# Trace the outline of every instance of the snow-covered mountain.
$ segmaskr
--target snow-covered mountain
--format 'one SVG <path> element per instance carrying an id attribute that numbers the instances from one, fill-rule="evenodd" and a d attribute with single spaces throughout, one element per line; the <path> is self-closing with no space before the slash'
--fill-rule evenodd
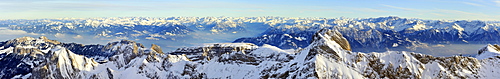
<path id="1" fill-rule="evenodd" d="M 485 50 L 481 50 L 478 56 L 489 55 L 488 58 L 477 59 L 472 57 L 455 56 L 449 57 L 434 57 L 434 56 L 410 52 L 390 51 L 382 53 L 370 53 L 352 52 L 351 44 L 339 31 L 328 29 L 321 29 L 312 35 L 308 46 L 297 50 L 283 50 L 277 47 L 270 45 L 265 45 L 259 46 L 249 43 L 213 43 L 197 46 L 180 48 L 172 52 L 163 53 L 158 45 L 152 45 L 151 48 L 145 48 L 142 44 L 127 40 L 109 43 L 106 45 L 83 45 L 64 43 L 42 37 L 38 38 L 26 37 L 1 42 L 0 55 L 0 63 L 4 63 L 7 65 L 0 65 L 1 78 L 102 78 L 125 79 L 148 78 L 158 78 L 162 79 L 171 78 L 498 78 L 500 73 L 500 57 L 496 55 L 486 54 L 489 52 L 500 52 L 494 50 L 488 45 Z"/>
<path id="2" fill-rule="evenodd" d="M 402 18 L 390 16 L 390 17 L 369 18 L 363 19 L 351 19 L 347 18 L 333 19 L 321 19 L 307 20 L 277 26 L 267 29 L 261 36 L 236 39 L 234 42 L 242 42 L 253 43 L 258 45 L 267 44 L 273 45 L 281 48 L 288 49 L 304 48 L 304 47 L 308 46 L 311 39 L 303 39 L 306 38 L 311 38 L 316 31 L 325 28 L 336 29 L 345 36 L 355 50 L 353 51 L 361 51 L 365 52 L 393 50 L 427 52 L 443 52 L 441 51 L 431 51 L 437 48 L 444 48 L 450 45 L 473 44 L 478 44 L 499 43 L 500 32 L 498 30 L 499 25 L 498 22 L 470 21 L 457 21 L 435 20 L 426 20 Z M 459 53 L 467 53 L 463 51 L 445 52 L 447 53 L 451 53 L 455 52 L 455 55 Z M 453 55 L 451 54 L 443 54 L 446 55 Z M 430 50 L 428 51 L 422 51 L 424 50 Z"/>
<path id="3" fill-rule="evenodd" d="M 105 68 L 109 67 L 118 68 L 126 67 L 132 60 L 136 60 L 141 57 L 148 57 L 155 56 L 152 54 L 164 54 L 153 49 L 145 48 L 141 44 L 126 40 L 110 43 L 105 46 L 95 46 L 103 48 L 94 48 L 95 45 L 89 46 L 68 46 L 68 44 L 62 43 L 54 40 L 50 40 L 45 37 L 36 38 L 28 37 L 23 37 L 0 43 L 2 45 L 0 53 L 1 57 L 0 62 L 6 64 L 1 66 L 1 78 L 62 78 L 66 79 L 71 78 L 95 78 L 101 76 L 100 73 L 104 73 L 108 75 Z M 111 64 L 114 66 L 104 66 L 107 64 Z M 84 53 L 75 53 L 72 51 L 79 52 L 86 52 Z M 93 52 L 95 51 L 102 51 L 100 52 Z M 155 48 L 154 44 L 152 48 Z M 107 55 L 111 53 L 111 56 Z"/>
<path id="4" fill-rule="evenodd" d="M 500 55 L 500 46 L 495 44 L 496 45 L 487 44 L 489 45 L 487 45 L 479 50 L 478 53 L 479 54 L 475 57 L 478 59 L 484 59 L 494 57 Z"/>
<path id="5" fill-rule="evenodd" d="M 492 43 L 499 43 L 500 31 L 499 33 L 500 22 L 491 21 L 461 20 L 427 20 L 407 18 L 403 18 L 392 16 L 388 17 L 368 18 L 298 18 L 276 17 L 168 17 L 162 18 L 140 17 L 119 17 L 97 18 L 71 18 L 49 19 L 21 20 L 0 20 L 0 26 L 15 30 L 22 30 L 31 33 L 50 35 L 58 37 L 65 35 L 70 38 L 76 38 L 83 37 L 95 39 L 128 39 L 150 44 L 154 43 L 162 45 L 164 50 L 172 51 L 176 48 L 204 43 L 220 42 L 251 43 L 261 46 L 267 44 L 284 49 L 291 49 L 304 48 L 308 46 L 314 33 L 323 28 L 336 29 L 344 35 L 355 51 L 360 51 L 365 52 L 395 50 L 404 51 L 433 52 L 441 52 L 434 48 L 446 48 L 462 44 L 478 44 L 482 45 Z M 469 54 L 477 49 L 468 49 L 464 51 L 455 51 L 445 50 L 447 54 L 438 54 L 442 56 L 457 55 L 458 53 Z"/>

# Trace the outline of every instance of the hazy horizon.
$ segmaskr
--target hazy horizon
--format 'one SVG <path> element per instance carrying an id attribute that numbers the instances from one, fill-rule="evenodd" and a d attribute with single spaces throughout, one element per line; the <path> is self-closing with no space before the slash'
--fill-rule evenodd
<path id="1" fill-rule="evenodd" d="M 180 16 L 191 17 L 217 17 L 221 16 L 234 17 L 252 17 L 267 16 L 290 17 L 312 17 L 335 18 L 341 17 L 356 18 L 369 18 L 385 16 L 397 16 L 405 18 L 413 18 L 437 20 L 477 20 L 500 21 L 500 16 L 498 10 L 500 10 L 500 0 L 453 0 L 435 1 L 429 0 L 407 1 L 398 1 L 394 0 L 384 1 L 341 1 L 321 0 L 315 1 L 285 0 L 276 0 L 270 1 L 262 0 L 252 1 L 230 0 L 207 1 L 199 0 L 182 1 L 168 0 L 147 0 L 143 1 L 123 0 L 113 0 L 109 1 L 91 0 L 82 1 L 68 0 L 26 0 L 18 1 L 2 0 L 0 7 L 7 7 L 0 9 L 0 19 L 34 19 L 57 18 L 84 18 L 107 17 L 176 17 Z"/>

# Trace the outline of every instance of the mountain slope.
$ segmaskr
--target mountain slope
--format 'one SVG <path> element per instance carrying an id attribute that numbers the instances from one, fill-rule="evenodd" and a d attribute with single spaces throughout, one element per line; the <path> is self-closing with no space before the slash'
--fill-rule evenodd
<path id="1" fill-rule="evenodd" d="M 307 47 L 310 43 L 305 41 L 309 41 L 312 39 L 300 39 L 303 38 L 311 38 L 315 32 L 323 28 L 337 29 L 341 33 L 342 33 L 356 51 L 365 52 L 371 52 L 375 51 L 380 52 L 391 50 L 404 51 L 431 52 L 443 52 L 439 54 L 427 53 L 429 54 L 445 56 L 463 54 L 474 54 L 475 49 L 468 49 L 464 51 L 454 51 L 451 45 L 478 44 L 498 43 L 498 41 L 500 34 L 498 31 L 498 22 L 474 21 L 464 21 L 426 20 L 403 18 L 390 16 L 388 17 L 368 18 L 356 19 L 342 19 L 344 18 L 336 19 L 313 19 L 293 22 L 281 23 L 268 29 L 259 36 L 255 37 L 250 37 L 240 38 L 234 41 L 238 43 L 242 42 L 249 43 L 253 43 L 259 45 L 268 44 L 285 49 L 294 49 Z M 446 48 L 445 52 L 441 51 L 444 48 Z"/>
<path id="2" fill-rule="evenodd" d="M 266 44 L 278 47 L 284 49 L 294 49 L 307 47 L 313 35 L 318 31 L 324 28 L 336 29 L 345 36 L 355 51 L 362 52 L 381 52 L 389 50 L 423 52 L 444 52 L 439 54 L 427 53 L 426 54 L 445 56 L 463 54 L 474 54 L 477 49 L 469 49 L 462 51 L 454 51 L 453 46 L 464 44 L 482 45 L 492 43 L 499 43 L 500 31 L 499 33 L 500 22 L 496 21 L 456 20 L 426 20 L 410 18 L 404 18 L 392 16 L 387 17 L 365 18 L 299 18 L 277 17 L 160 17 L 156 18 L 148 17 L 118 17 L 96 18 L 71 18 L 49 19 L 19 20 L 0 20 L 0 28 L 21 31 L 31 34 L 47 35 L 49 37 L 58 37 L 60 41 L 64 41 L 68 39 L 75 39 L 90 38 L 108 41 L 115 39 L 122 39 L 133 40 L 145 43 L 155 43 L 162 46 L 164 50 L 171 51 L 177 48 L 205 43 L 219 42 L 252 43 L 260 46 Z M 451 50 L 440 50 L 440 48 L 447 48 Z M 163 44 L 166 42 L 171 44 Z"/>
<path id="3" fill-rule="evenodd" d="M 349 41 L 336 29 L 322 29 L 313 34 L 310 43 L 307 47 L 293 51 L 287 50 L 283 50 L 277 47 L 269 45 L 264 45 L 260 46 L 249 43 L 213 43 L 197 46 L 179 48 L 173 52 L 161 53 L 159 46 L 153 44 L 151 48 L 145 48 L 142 44 L 127 40 L 109 43 L 102 46 L 98 45 L 92 46 L 73 44 L 70 45 L 53 40 L 49 40 L 45 37 L 35 38 L 27 37 L 1 42 L 0 46 L 4 46 L 0 49 L 0 62 L 8 65 L 0 65 L 1 78 L 99 78 L 122 79 L 151 78 L 159 78 L 163 79 L 170 78 L 495 78 L 500 77 L 494 74 L 500 74 L 499 65 L 500 57 L 494 55 L 480 60 L 470 57 L 457 56 L 447 57 L 436 57 L 429 55 L 400 51 L 391 51 L 380 53 L 370 53 L 352 52 Z M 77 54 L 71 51 L 77 50 L 83 53 Z M 499 52 L 488 48 L 488 52 Z M 98 52 L 89 53 L 92 51 L 102 51 Z M 486 55 L 484 52 L 479 55 Z M 94 54 L 96 53 L 106 53 L 104 54 Z M 98 60 L 93 58 L 102 58 Z"/>
<path id="4" fill-rule="evenodd" d="M 98 64 L 93 59 L 80 55 L 75 54 L 63 47 L 55 45 L 61 43 L 53 40 L 49 40 L 44 37 L 36 38 L 27 37 L 23 37 L 1 43 L 3 46 L 1 52 L 2 57 L 0 60 L 0 62 L 9 64 L 0 66 L 2 74 L 1 78 L 23 77 L 40 78 L 85 78 L 84 70 L 91 70 Z"/>
<path id="5" fill-rule="evenodd" d="M 490 57 L 500 56 L 500 48 L 499 46 L 495 44 L 496 45 L 487 44 L 489 45 L 487 45 L 479 50 L 478 52 L 478 56 L 477 54 L 476 58 L 481 59 L 492 58 Z"/>
<path id="6" fill-rule="evenodd" d="M 23 37 L 1 43 L 2 47 L 0 52 L 1 57 L 0 62 L 7 64 L 1 66 L 1 78 L 59 78 L 63 79 L 74 78 L 97 78 L 95 73 L 96 69 L 103 68 L 102 64 L 97 63 L 92 54 L 76 54 L 66 48 L 62 46 L 66 45 L 54 40 L 50 40 L 45 37 L 36 38 L 28 37 Z M 113 65 L 117 65 L 116 67 L 121 67 L 124 65 L 130 65 L 129 62 L 134 59 L 138 61 L 137 56 L 151 55 L 156 52 L 151 50 L 143 47 L 137 47 L 135 42 L 127 41 L 110 43 L 115 45 L 108 45 L 108 47 L 102 49 L 109 49 L 107 53 L 117 54 L 109 57 L 109 63 L 113 62 Z M 101 61 L 101 63 L 107 63 L 102 61 Z M 94 50 L 98 50 L 97 48 Z"/>

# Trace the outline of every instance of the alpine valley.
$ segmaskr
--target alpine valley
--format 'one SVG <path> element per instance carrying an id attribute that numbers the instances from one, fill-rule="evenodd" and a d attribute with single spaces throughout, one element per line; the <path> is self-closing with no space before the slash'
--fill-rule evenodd
<path id="1" fill-rule="evenodd" d="M 131 40 L 147 44 L 156 44 L 161 46 L 166 51 L 172 51 L 178 48 L 187 46 L 200 45 L 206 43 L 222 43 L 227 42 L 242 43 L 252 43 L 260 46 L 266 44 L 272 45 L 282 49 L 293 49 L 304 48 L 308 46 L 314 33 L 322 28 L 335 29 L 342 33 L 352 46 L 355 52 L 373 52 L 396 51 L 405 51 L 418 52 L 438 56 L 447 56 L 463 54 L 474 56 L 477 49 L 487 44 L 495 44 L 500 43 L 500 31 L 499 33 L 500 22 L 495 21 L 459 20 L 426 20 L 411 18 L 403 18 L 392 16 L 387 17 L 371 18 L 300 18 L 274 17 L 167 17 L 163 18 L 141 17 L 115 17 L 93 18 L 61 18 L 57 19 L 11 20 L 0 20 L 0 31 L 8 32 L 12 33 L 0 33 L 1 39 L 5 40 L 25 36 L 37 37 L 44 36 L 60 41 L 67 42 L 76 42 L 86 44 L 103 44 L 124 39 Z M 15 36 L 8 37 L 14 33 Z"/>
<path id="2" fill-rule="evenodd" d="M 21 37 L 0 42 L 0 78 L 5 79 L 14 78 L 71 79 L 75 78 L 80 79 L 98 78 L 111 79 L 138 79 L 151 78 L 155 79 L 216 78 L 254 79 L 261 78 L 285 78 L 289 79 L 322 78 L 356 78 L 388 78 L 392 79 L 409 78 L 422 78 L 426 79 L 433 78 L 479 78 L 483 79 L 500 78 L 500 68 L 500 46 L 493 43 L 500 43 L 500 22 L 490 21 L 459 21 L 408 19 L 390 16 L 391 17 L 367 18 L 337 18 L 333 19 L 321 18 L 252 17 L 175 17 L 159 18 L 137 17 L 101 18 L 88 18 L 84 19 L 74 18 L 22 20 L 0 20 L 0 31 L 21 33 L 17 35 L 35 36 L 39 37 Z M 73 37 L 76 43 L 83 39 L 88 41 L 113 41 L 104 45 L 75 43 L 71 40 L 57 41 Z M 462 47 L 457 45 L 481 45 L 477 48 L 469 47 Z M 137 42 L 146 42 L 147 46 Z M 465 54 L 470 56 L 458 55 L 458 53 Z"/>

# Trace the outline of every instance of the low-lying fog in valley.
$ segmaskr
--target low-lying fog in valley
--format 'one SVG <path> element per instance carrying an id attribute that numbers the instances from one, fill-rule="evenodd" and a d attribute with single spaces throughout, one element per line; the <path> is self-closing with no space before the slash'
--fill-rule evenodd
<path id="1" fill-rule="evenodd" d="M 227 43 L 232 42 L 236 39 L 243 37 L 251 37 L 258 36 L 260 30 L 256 30 L 246 33 L 222 34 L 200 33 L 190 34 L 192 38 L 177 38 L 174 40 L 151 40 L 136 38 L 116 38 L 112 39 L 106 38 L 98 38 L 93 35 L 82 35 L 60 34 L 54 35 L 48 34 L 44 34 L 28 33 L 24 31 L 20 30 L 13 30 L 6 28 L 0 28 L 1 33 L 0 34 L 0 40 L 5 41 L 25 36 L 34 37 L 46 36 L 50 39 L 57 40 L 61 42 L 68 43 L 79 43 L 87 45 L 94 44 L 99 44 L 104 45 L 108 43 L 123 40 L 132 40 L 144 44 L 145 47 L 150 47 L 153 43 L 161 46 L 164 52 L 169 52 L 181 47 L 185 47 L 201 45 L 205 43 Z M 487 44 L 426 44 L 412 47 L 390 48 L 381 49 L 367 48 L 352 48 L 353 51 L 358 52 L 369 53 L 374 52 L 397 51 L 407 51 L 420 53 L 432 55 L 437 56 L 446 56 L 444 57 L 456 55 L 471 56 L 475 56 L 478 50 Z"/>
<path id="2" fill-rule="evenodd" d="M 314 33 L 321 29 L 334 29 L 340 32 L 349 41 L 354 52 L 362 52 L 367 53 L 374 52 L 397 51 L 407 51 L 428 54 L 436 56 L 450 56 L 457 55 L 472 56 L 476 54 L 478 49 L 488 44 L 495 44 L 500 42 L 500 34 L 497 34 L 500 22 L 491 21 L 461 20 L 452 21 L 440 20 L 426 20 L 388 16 L 389 17 L 367 18 L 298 18 L 276 17 L 166 17 L 162 18 L 142 17 L 117 17 L 95 18 L 71 18 L 49 19 L 19 20 L 0 20 L 0 40 L 4 41 L 26 36 L 35 37 L 45 36 L 51 39 L 67 43 L 96 44 L 108 44 L 106 43 L 122 40 L 132 40 L 144 44 L 145 47 L 150 47 L 152 43 L 161 46 L 164 52 L 169 52 L 181 47 L 197 46 L 206 43 L 225 43 L 238 42 L 253 43 L 257 45 L 269 44 L 282 49 L 295 49 L 304 48 L 308 45 Z"/>
<path id="3" fill-rule="evenodd" d="M 235 33 L 215 34 L 203 32 L 200 32 L 188 34 L 189 36 L 178 38 L 173 38 L 169 40 L 164 40 L 160 38 L 159 40 L 155 40 L 139 38 L 125 37 L 108 38 L 96 37 L 96 35 L 78 34 L 79 35 L 69 34 L 45 34 L 29 33 L 25 31 L 21 30 L 12 30 L 8 28 L 4 27 L 5 28 L 0 28 L 0 35 L 0 39 L 1 41 L 5 41 L 21 37 L 25 37 L 26 36 L 30 37 L 34 37 L 36 38 L 41 36 L 45 36 L 50 39 L 55 40 L 66 43 L 73 43 L 71 42 L 78 43 L 87 45 L 94 44 L 99 44 L 104 45 L 110 42 L 113 42 L 123 40 L 130 40 L 135 41 L 139 43 L 142 43 L 144 46 L 150 48 L 151 44 L 155 44 L 161 46 L 164 52 L 169 52 L 181 47 L 187 47 L 201 45 L 205 43 L 230 43 L 234 41 L 235 39 L 243 37 L 251 37 L 256 36 L 260 33 L 261 33 L 266 30 L 257 30 L 245 31 L 244 33 L 240 33 L 234 32 Z"/>

